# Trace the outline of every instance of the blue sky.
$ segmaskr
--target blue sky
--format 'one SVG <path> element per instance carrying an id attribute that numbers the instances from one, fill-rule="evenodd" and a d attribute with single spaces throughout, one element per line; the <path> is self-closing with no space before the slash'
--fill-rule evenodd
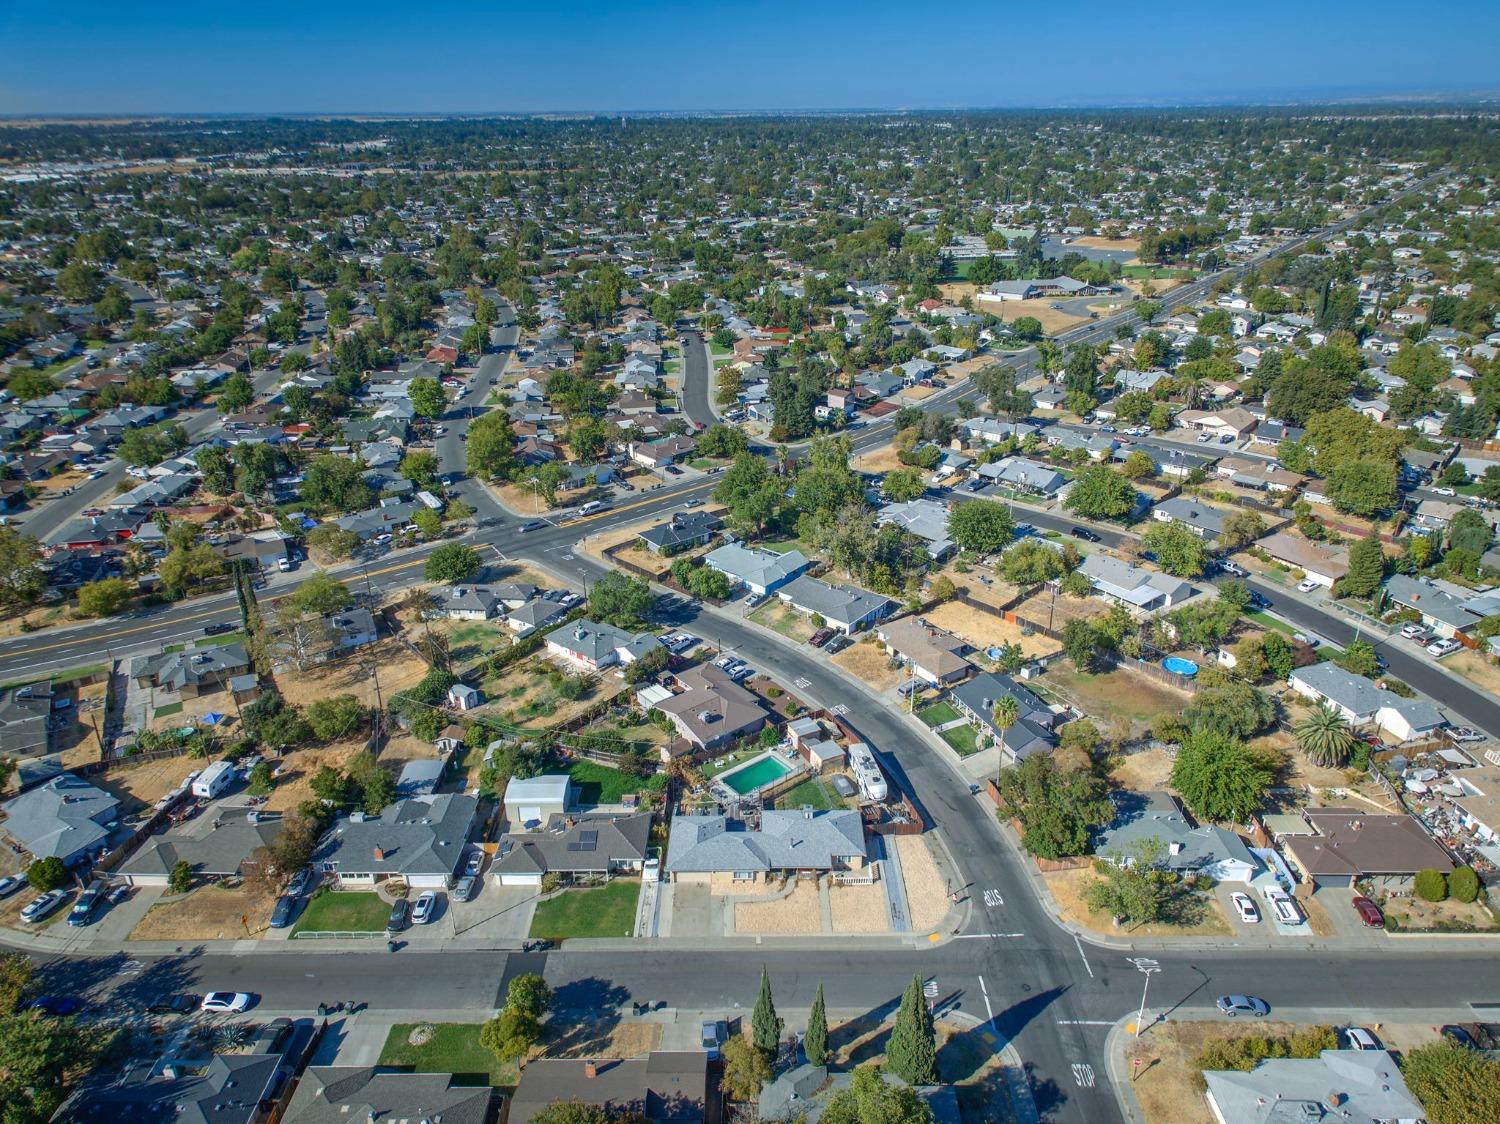
<path id="1" fill-rule="evenodd" d="M 935 4 L 918 0 L 755 2 L 516 3 L 253 0 L 249 3 L 0 0 L 0 43 L 7 45 L 0 73 L 0 114 L 438 112 L 951 107 L 1274 101 L 1500 89 L 1500 3 L 1459 1 L 1416 6 L 1387 0 L 1265 0 L 1244 4 L 1069 0 Z"/>

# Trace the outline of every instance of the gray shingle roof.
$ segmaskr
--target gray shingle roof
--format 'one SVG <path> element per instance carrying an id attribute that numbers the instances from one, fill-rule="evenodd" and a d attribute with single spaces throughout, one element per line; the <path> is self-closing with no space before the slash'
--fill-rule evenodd
<path id="1" fill-rule="evenodd" d="M 432 796 L 409 798 L 388 806 L 380 815 L 362 820 L 340 819 L 320 840 L 314 852 L 314 863 L 334 863 L 341 874 L 412 875 L 452 875 L 460 861 L 477 812 L 477 798 L 464 794 L 440 794 Z"/>
<path id="2" fill-rule="evenodd" d="M 72 774 L 64 773 L 6 802 L 2 807 L 6 814 L 4 830 L 35 858 L 60 857 L 66 862 L 87 851 L 103 848 L 110 833 L 105 825 L 117 819 L 118 799 Z"/>
<path id="3" fill-rule="evenodd" d="M 749 830 L 742 821 L 723 815 L 678 815 L 673 818 L 666 865 L 669 872 L 716 872 L 833 869 L 837 860 L 868 854 L 859 812 L 852 810 L 813 812 L 764 810 L 759 831 Z"/>

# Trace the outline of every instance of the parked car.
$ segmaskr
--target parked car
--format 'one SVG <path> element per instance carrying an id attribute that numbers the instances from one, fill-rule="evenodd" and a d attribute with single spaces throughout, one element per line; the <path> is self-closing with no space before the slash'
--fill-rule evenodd
<path id="1" fill-rule="evenodd" d="M 813 646 L 820 648 L 832 638 L 833 634 L 833 630 L 825 627 L 819 629 L 809 638 L 808 643 Z"/>
<path id="2" fill-rule="evenodd" d="M 478 875 L 483 868 L 485 855 L 482 850 L 475 849 L 469 852 L 466 858 L 464 871 L 466 875 Z"/>
<path id="3" fill-rule="evenodd" d="M 26 884 L 23 878 L 12 876 L 6 876 L 0 879 L 0 899 L 6 898 L 17 892 Z"/>
<path id="4" fill-rule="evenodd" d="M 1358 895 L 1352 898 L 1352 904 L 1363 924 L 1368 927 L 1375 928 L 1384 928 L 1384 922 L 1383 913 L 1377 905 L 1367 897 Z"/>
<path id="5" fill-rule="evenodd" d="M 1084 527 L 1075 527 L 1070 529 L 1070 534 L 1074 537 L 1092 543 L 1097 543 L 1101 541 L 1101 537 L 1096 533 Z"/>
<path id="6" fill-rule="evenodd" d="M 1220 561 L 1221 569 L 1230 574 L 1239 577 L 1245 577 L 1249 575 L 1246 570 L 1238 564 L 1228 559 L 1224 559 Z"/>
<path id="7" fill-rule="evenodd" d="M 394 539 L 391 533 L 383 533 L 373 537 L 371 541 L 374 545 L 385 545 L 390 543 Z"/>
<path id="8" fill-rule="evenodd" d="M 1350 1049 L 1362 1051 L 1376 1051 L 1384 1049 L 1371 1032 L 1364 1028 L 1351 1026 L 1344 1029 L 1343 1034 Z"/>
<path id="9" fill-rule="evenodd" d="M 1308 593 L 1316 591 L 1322 585 L 1316 579 L 1308 578 L 1298 583 L 1296 587 L 1299 592 Z"/>
<path id="10" fill-rule="evenodd" d="M 195 994 L 180 993 L 159 996 L 151 1001 L 146 1008 L 149 1013 L 156 1014 L 186 1014 L 199 1008 L 201 998 Z"/>
<path id="11" fill-rule="evenodd" d="M 131 894 L 131 886 L 122 883 L 110 890 L 106 898 L 106 900 L 110 906 L 117 906 L 128 900 Z"/>
<path id="12" fill-rule="evenodd" d="M 1434 639 L 1431 633 L 1422 629 L 1408 638 L 1415 644 L 1420 647 L 1425 647 Z"/>
<path id="13" fill-rule="evenodd" d="M 824 647 L 824 651 L 831 655 L 835 654 L 851 646 L 853 642 L 851 638 L 845 634 L 840 633 L 832 638 Z"/>
<path id="14" fill-rule="evenodd" d="M 1226 995 L 1218 998 L 1216 1004 L 1218 1009 L 1228 1017 L 1236 1017 L 1242 1014 L 1258 1017 L 1263 1017 L 1269 1013 L 1270 1008 L 1264 1001 L 1258 998 L 1244 995 Z"/>
<path id="15" fill-rule="evenodd" d="M 1452 497 L 1456 495 L 1456 490 L 1450 487 L 1440 486 L 1431 489 L 1435 494 L 1446 497 Z"/>
<path id="16" fill-rule="evenodd" d="M 1268 887 L 1262 890 L 1262 895 L 1276 920 L 1288 925 L 1299 925 L 1303 923 L 1304 917 L 1290 896 L 1283 890 L 1278 887 Z"/>
<path id="17" fill-rule="evenodd" d="M 277 560 L 277 567 L 280 572 L 290 572 L 295 568 L 295 563 L 291 559 L 283 557 Z"/>
<path id="18" fill-rule="evenodd" d="M 1425 651 L 1436 657 L 1442 657 L 1457 651 L 1461 646 L 1457 640 L 1444 638 L 1433 641 L 1427 645 Z"/>
<path id="19" fill-rule="evenodd" d="M 26 1003 L 26 1009 L 33 1010 L 38 1010 L 50 1016 L 61 1017 L 72 1015 L 82 1008 L 83 1004 L 80 999 L 68 996 L 41 996 Z"/>
<path id="20" fill-rule="evenodd" d="M 1206 431 L 1198 433 L 1196 440 L 1201 443 L 1206 443 L 1213 440 L 1213 434 Z"/>
<path id="21" fill-rule="evenodd" d="M 433 921 L 437 908 L 438 900 L 435 892 L 425 891 L 418 897 L 411 911 L 411 922 L 416 925 L 425 925 Z"/>
<path id="22" fill-rule="evenodd" d="M 297 896 L 292 894 L 284 894 L 277 901 L 271 915 L 269 923 L 270 927 L 278 929 L 290 926 L 295 915 L 299 900 Z"/>
<path id="23" fill-rule="evenodd" d="M 200 1010 L 209 1013 L 236 1013 L 244 1011 L 251 1005 L 253 998 L 251 993 L 220 991 L 206 994 L 200 1005 Z"/>
<path id="24" fill-rule="evenodd" d="M 53 912 L 65 901 L 67 894 L 59 889 L 46 892 L 31 901 L 21 912 L 21 918 L 24 922 L 33 923 L 39 921 Z"/>
<path id="25" fill-rule="evenodd" d="M 386 929 L 387 933 L 398 933 L 404 931 L 409 925 L 411 909 L 409 902 L 403 898 L 399 898 L 393 904 L 388 919 Z"/>
<path id="26" fill-rule="evenodd" d="M 709 1061 L 718 1060 L 721 1047 L 728 1038 L 728 1030 L 727 1023 L 723 1020 L 703 1020 L 700 1029 L 700 1044 L 707 1053 Z"/>
<path id="27" fill-rule="evenodd" d="M 1461 726 L 1459 727 L 1448 727 L 1445 731 L 1448 737 L 1456 742 L 1467 743 L 1485 740 L 1484 734 L 1470 727 Z"/>
<path id="28" fill-rule="evenodd" d="M 93 918 L 94 912 L 103 899 L 103 887 L 100 883 L 90 886 L 78 897 L 70 911 L 67 921 L 69 926 L 78 927 L 86 926 Z"/>
<path id="29" fill-rule="evenodd" d="M 1231 900 L 1241 921 L 1248 924 L 1258 923 L 1260 919 L 1259 910 L 1249 896 L 1242 892 L 1233 892 L 1231 896 Z"/>
<path id="30" fill-rule="evenodd" d="M 1408 623 L 1401 628 L 1400 635 L 1404 638 L 1413 639 L 1425 633 L 1425 629 L 1421 624 L 1415 623 Z"/>
<path id="31" fill-rule="evenodd" d="M 473 875 L 465 875 L 456 881 L 452 894 L 454 901 L 462 903 L 470 901 L 474 895 L 479 882 L 478 878 Z"/>
<path id="32" fill-rule="evenodd" d="M 305 866 L 295 874 L 284 891 L 290 895 L 300 895 L 306 892 L 314 880 L 314 874 L 312 866 Z"/>
<path id="33" fill-rule="evenodd" d="M 102 478 L 105 474 L 104 470 L 100 469 L 94 469 L 88 473 L 86 478 L 89 480 L 94 480 Z"/>

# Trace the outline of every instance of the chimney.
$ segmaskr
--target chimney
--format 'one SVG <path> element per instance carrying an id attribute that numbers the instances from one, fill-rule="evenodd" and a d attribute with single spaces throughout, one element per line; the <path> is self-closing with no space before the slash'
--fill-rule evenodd
<path id="1" fill-rule="evenodd" d="M 593 1060 L 586 1060 L 584 1063 L 584 1075 L 586 1079 L 592 1079 L 596 1078 L 598 1071 L 597 1062 Z"/>
<path id="2" fill-rule="evenodd" d="M 373 859 L 377 862 L 383 862 L 385 859 L 385 850 L 380 846 L 378 845 L 373 848 Z"/>

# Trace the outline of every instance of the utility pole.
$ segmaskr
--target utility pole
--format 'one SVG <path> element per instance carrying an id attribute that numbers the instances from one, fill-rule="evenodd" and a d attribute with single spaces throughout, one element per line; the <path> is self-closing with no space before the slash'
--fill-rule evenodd
<path id="1" fill-rule="evenodd" d="M 1151 975 L 1159 971 L 1160 967 L 1144 966 L 1138 965 L 1138 969 L 1144 976 L 1143 994 L 1135 1030 L 1135 1037 L 1139 1038 L 1143 1030 L 1143 1024 L 1144 1012 Z"/>

